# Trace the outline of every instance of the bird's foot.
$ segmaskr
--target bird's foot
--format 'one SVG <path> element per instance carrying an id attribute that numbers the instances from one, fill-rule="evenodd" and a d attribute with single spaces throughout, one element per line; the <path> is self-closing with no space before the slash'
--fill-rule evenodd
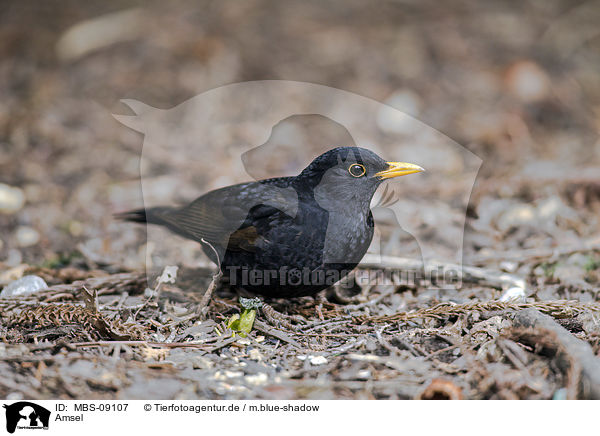
<path id="1" fill-rule="evenodd" d="M 308 324 L 305 318 L 299 315 L 287 315 L 277 311 L 270 305 L 264 302 L 261 307 L 262 312 L 267 320 L 270 324 L 276 327 L 282 327 L 291 330 L 299 330 L 302 326 Z M 296 324 L 292 324 L 293 321 Z"/>

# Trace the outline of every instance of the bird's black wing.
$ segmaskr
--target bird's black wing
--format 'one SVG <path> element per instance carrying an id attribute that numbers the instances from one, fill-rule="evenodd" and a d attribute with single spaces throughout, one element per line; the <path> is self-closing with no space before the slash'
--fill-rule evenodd
<path id="1" fill-rule="evenodd" d="M 231 250 L 241 250 L 252 251 L 254 246 L 262 237 L 253 223 L 257 220 L 266 219 L 272 214 L 281 212 L 294 217 L 298 207 L 298 200 L 296 192 L 290 185 L 287 177 L 230 186 L 212 191 L 200 197 L 188 205 L 181 208 L 151 208 L 145 211 L 145 221 L 163 225 L 179 235 L 201 242 L 206 241 L 220 248 L 227 248 Z M 250 212 L 252 219 L 248 219 Z"/>

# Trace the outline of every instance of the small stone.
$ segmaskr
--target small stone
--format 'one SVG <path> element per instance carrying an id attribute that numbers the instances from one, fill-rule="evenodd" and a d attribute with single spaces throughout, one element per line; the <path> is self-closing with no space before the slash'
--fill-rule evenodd
<path id="1" fill-rule="evenodd" d="M 21 189 L 4 184 L 0 183 L 0 213 L 11 214 L 18 212 L 24 205 L 25 201 L 25 197 Z"/>
<path id="2" fill-rule="evenodd" d="M 538 207 L 537 213 L 540 220 L 544 220 L 553 221 L 557 218 L 555 217 L 560 214 L 562 210 L 568 209 L 568 205 L 567 207 L 558 196 L 554 196 L 543 200 L 539 202 Z"/>
<path id="3" fill-rule="evenodd" d="M 68 230 L 71 235 L 75 237 L 81 236 L 83 233 L 83 228 L 82 224 L 78 221 L 73 220 L 69 222 L 68 226 Z"/>
<path id="4" fill-rule="evenodd" d="M 566 388 L 560 388 L 555 391 L 555 392 L 552 399 L 555 400 L 566 400 L 568 392 Z"/>
<path id="5" fill-rule="evenodd" d="M 502 270 L 507 272 L 512 273 L 516 271 L 519 265 L 517 262 L 509 261 L 504 261 L 500 263 L 500 266 Z"/>
<path id="6" fill-rule="evenodd" d="M 263 356 L 257 348 L 254 348 L 249 351 L 249 358 L 252 360 L 258 361 L 262 361 L 263 360 Z"/>
<path id="7" fill-rule="evenodd" d="M 356 378 L 360 380 L 367 380 L 371 379 L 372 375 L 371 371 L 367 369 L 365 369 L 357 372 Z"/>
<path id="8" fill-rule="evenodd" d="M 530 102 L 539 100 L 545 98 L 548 94 L 550 90 L 550 81 L 546 73 L 537 63 L 530 61 L 520 61 L 513 64 L 508 70 L 506 76 L 506 84 L 511 93 L 523 101 Z"/>
<path id="9" fill-rule="evenodd" d="M 2 298 L 31 294 L 35 293 L 48 287 L 45 281 L 41 278 L 37 276 L 33 275 L 27 275 L 10 283 L 6 286 L 5 286 L 0 294 Z"/>
<path id="10" fill-rule="evenodd" d="M 259 374 L 249 375 L 245 377 L 245 378 L 248 383 L 254 385 L 261 385 L 265 384 L 268 380 L 268 377 L 266 373 L 257 373 Z"/>
<path id="11" fill-rule="evenodd" d="M 27 247 L 32 246 L 38 243 L 40 238 L 39 234 L 36 230 L 31 227 L 25 226 L 21 226 L 16 229 L 15 235 L 17 243 L 20 247 Z"/>
<path id="12" fill-rule="evenodd" d="M 329 361 L 323 356 L 309 356 L 309 362 L 313 365 L 320 365 L 325 364 Z"/>
<path id="13" fill-rule="evenodd" d="M 525 290 L 520 287 L 511 287 L 505 291 L 499 299 L 499 301 L 503 302 L 516 303 L 525 303 L 526 299 Z"/>

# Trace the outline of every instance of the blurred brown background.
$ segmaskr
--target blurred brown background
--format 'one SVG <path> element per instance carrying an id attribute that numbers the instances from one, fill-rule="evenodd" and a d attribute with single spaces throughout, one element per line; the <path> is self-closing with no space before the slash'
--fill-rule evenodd
<path id="1" fill-rule="evenodd" d="M 143 265 L 143 229 L 114 222 L 111 213 L 143 205 L 138 175 L 143 136 L 119 124 L 110 113 L 132 113 L 118 100 L 129 97 L 159 108 L 170 108 L 206 90 L 234 82 L 267 79 L 307 81 L 335 87 L 382 101 L 410 114 L 476 153 L 484 161 L 470 202 L 465 249 L 468 263 L 494 262 L 500 253 L 518 249 L 563 246 L 597 240 L 600 185 L 600 75 L 600 1 L 511 1 L 484 3 L 463 1 L 292 2 L 254 1 L 157 2 L 99 1 L 2 2 L 0 6 L 0 238 L 0 261 L 7 267 L 59 259 L 79 250 L 91 259 L 137 268 Z M 175 200 L 192 199 L 195 193 L 167 187 Z"/>

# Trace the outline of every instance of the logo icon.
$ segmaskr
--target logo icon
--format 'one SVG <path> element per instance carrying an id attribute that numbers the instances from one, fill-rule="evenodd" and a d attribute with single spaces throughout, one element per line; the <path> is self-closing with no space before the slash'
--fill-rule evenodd
<path id="1" fill-rule="evenodd" d="M 9 433 L 14 433 L 17 428 L 22 429 L 48 429 L 50 416 L 51 412 L 45 408 L 34 403 L 25 401 L 21 401 L 8 405 L 4 405 L 6 416 L 6 428 Z"/>

